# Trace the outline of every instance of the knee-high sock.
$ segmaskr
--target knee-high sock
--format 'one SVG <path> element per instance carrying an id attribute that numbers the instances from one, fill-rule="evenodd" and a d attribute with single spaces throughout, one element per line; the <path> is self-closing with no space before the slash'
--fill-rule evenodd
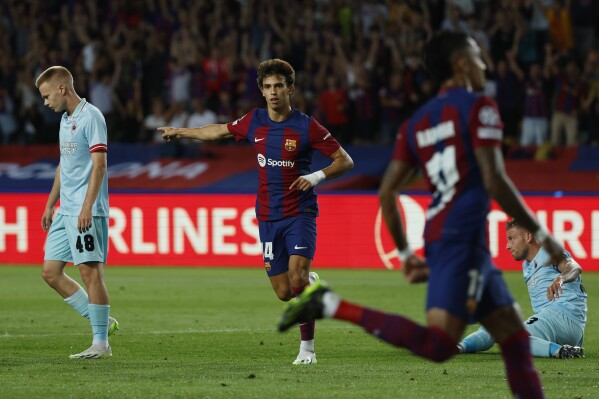
<path id="1" fill-rule="evenodd" d="M 438 362 L 445 361 L 457 353 L 456 343 L 446 332 L 438 328 L 422 326 L 402 316 L 385 313 L 341 300 L 334 318 L 348 321 L 361 326 L 369 333 L 395 346 L 407 348 L 416 355 Z"/>
<path id="2" fill-rule="evenodd" d="M 300 326 L 301 341 L 311 341 L 314 339 L 315 325 L 315 321 L 311 321 L 311 322 L 299 324 L 299 328 Z M 301 287 L 290 287 L 295 297 L 299 296 L 309 285 L 309 283 Z M 311 349 L 313 352 L 313 343 Z"/>
<path id="3" fill-rule="evenodd" d="M 103 345 L 107 345 L 108 339 L 109 311 L 110 307 L 109 305 L 88 304 L 90 323 L 92 328 L 93 336 L 93 344 Z"/>
<path id="4" fill-rule="evenodd" d="M 534 366 L 530 350 L 530 337 L 526 331 L 523 329 L 508 338 L 504 341 L 500 343 L 504 360 L 507 377 L 510 388 L 515 397 L 522 398 L 542 398 L 544 397 L 539 376 Z"/>
<path id="5" fill-rule="evenodd" d="M 69 305 L 83 317 L 89 319 L 89 315 L 88 306 L 89 305 L 88 296 L 86 292 L 82 287 L 79 290 L 69 297 L 65 298 L 64 301 Z"/>
<path id="6" fill-rule="evenodd" d="M 529 336 L 530 340 L 531 352 L 533 356 L 538 357 L 551 357 L 556 356 L 559 352 L 561 345 L 548 341 L 542 339 L 537 337 Z"/>
<path id="7" fill-rule="evenodd" d="M 464 353 L 473 353 L 481 351 L 485 351 L 489 349 L 493 346 L 495 342 L 487 330 L 482 327 L 475 332 L 469 335 L 460 342 L 464 349 Z"/>

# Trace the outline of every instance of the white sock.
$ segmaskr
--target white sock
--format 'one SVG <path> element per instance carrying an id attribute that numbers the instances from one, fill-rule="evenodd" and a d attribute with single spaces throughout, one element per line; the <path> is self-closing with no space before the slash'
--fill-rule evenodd
<path id="1" fill-rule="evenodd" d="M 303 351 L 307 351 L 314 352 L 314 339 L 307 341 L 301 341 L 300 346 L 300 352 Z"/>
<path id="2" fill-rule="evenodd" d="M 339 296 L 333 292 L 329 291 L 323 295 L 323 301 L 324 307 L 323 312 L 323 316 L 330 318 L 334 316 L 339 306 L 341 300 Z"/>

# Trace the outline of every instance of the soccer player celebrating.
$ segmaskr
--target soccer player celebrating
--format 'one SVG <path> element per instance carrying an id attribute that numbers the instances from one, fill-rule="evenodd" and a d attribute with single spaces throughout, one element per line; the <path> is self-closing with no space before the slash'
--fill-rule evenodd
<path id="1" fill-rule="evenodd" d="M 532 356 L 568 359 L 574 357 L 584 357 L 584 350 L 581 346 L 586 323 L 587 305 L 587 295 L 580 276 L 583 268 L 565 251 L 564 258 L 558 263 L 548 264 L 549 255 L 536 239 L 533 233 L 524 228 L 513 218 L 506 225 L 507 247 L 516 261 L 523 261 L 523 271 L 534 313 L 523 325 L 530 334 Z M 468 336 L 458 344 L 458 353 L 471 353 L 488 350 L 495 342 L 487 331 L 482 327 Z"/>
<path id="2" fill-rule="evenodd" d="M 398 131 L 395 150 L 380 187 L 380 200 L 384 219 L 397 247 L 407 281 L 411 283 L 429 281 L 427 296 L 427 326 L 422 326 L 404 317 L 366 308 L 343 300 L 323 284 L 315 284 L 289 305 L 279 325 L 280 330 L 285 330 L 295 323 L 323 317 L 342 319 L 362 326 L 370 333 L 396 346 L 407 348 L 417 355 L 439 362 L 447 360 L 457 353 L 457 345 L 468 323 L 478 319 L 501 346 L 509 385 L 514 395 L 521 398 L 543 398 L 540 380 L 533 364 L 528 335 L 500 272 L 492 263 L 487 240 L 487 217 L 493 197 L 508 214 L 518 219 L 525 228 L 536 233 L 536 237 L 547 251 L 547 261 L 558 263 L 563 257 L 563 249 L 545 229 L 541 227 L 523 201 L 505 172 L 501 152 L 502 124 L 495 102 L 490 98 L 472 93 L 483 89 L 485 81 L 484 66 L 478 45 L 466 33 L 444 31 L 434 36 L 427 45 L 426 64 L 431 77 L 441 87 L 437 96 L 422 106 Z M 432 201 L 427 211 L 427 223 L 424 230 L 426 260 L 416 255 L 410 250 L 398 208 L 397 193 L 407 185 L 420 167 L 432 192 Z"/>
<path id="3" fill-rule="evenodd" d="M 104 117 L 97 108 L 78 96 L 75 90 L 71 73 L 63 66 L 53 66 L 44 71 L 37 79 L 35 83 L 44 101 L 44 105 L 56 112 L 66 111 L 62 116 L 59 133 L 60 149 L 60 162 L 56 170 L 54 182 L 41 221 L 43 230 L 48 232 L 42 274 L 45 281 L 64 298 L 65 302 L 71 306 L 82 316 L 89 319 L 93 334 L 92 347 L 69 357 L 91 359 L 108 357 L 112 355 L 107 336 L 118 330 L 118 322 L 109 316 L 109 299 L 103 276 L 103 266 L 107 257 L 108 219 L 109 213 L 107 174 L 107 131 Z M 78 267 L 87 292 L 74 280 L 64 273 L 66 262 L 72 262 Z M 60 197 L 60 207 L 53 221 L 55 206 Z"/>
<path id="4" fill-rule="evenodd" d="M 164 140 L 184 138 L 204 140 L 215 140 L 233 137 L 238 141 L 247 140 L 256 148 L 259 185 L 256 206 L 256 213 L 259 224 L 259 233 L 263 248 L 264 265 L 275 293 L 281 301 L 286 301 L 302 293 L 309 284 L 318 281 L 318 275 L 309 271 L 316 247 L 316 220 L 318 208 L 314 187 L 325 179 L 331 179 L 342 175 L 353 167 L 353 160 L 329 132 L 314 119 L 291 107 L 290 103 L 294 90 L 295 71 L 288 62 L 278 59 L 270 59 L 259 64 L 257 83 L 266 101 L 267 109 L 254 109 L 238 120 L 225 124 L 213 124 L 192 128 L 161 127 Z M 314 348 L 314 320 L 300 324 L 301 340 L 299 353 L 293 364 L 316 364 Z M 310 172 L 310 165 L 314 148 L 330 158 L 333 162 L 324 169 Z"/>

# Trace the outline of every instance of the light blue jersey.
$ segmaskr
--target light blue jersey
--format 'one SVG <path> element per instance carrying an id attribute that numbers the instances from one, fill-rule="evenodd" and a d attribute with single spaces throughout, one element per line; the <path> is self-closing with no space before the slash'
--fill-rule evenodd
<path id="1" fill-rule="evenodd" d="M 102 151 L 107 151 L 107 129 L 104 117 L 101 112 L 83 98 L 71 116 L 65 112 L 61 119 L 59 136 L 60 142 L 60 207 L 58 213 L 68 216 L 79 216 L 87 192 L 90 175 L 93 164 L 91 157 L 91 152 Z M 108 194 L 108 178 L 105 174 L 100 190 L 92 208 L 92 216 L 101 216 L 108 217 L 109 213 Z"/>
<path id="2" fill-rule="evenodd" d="M 569 316 L 582 325 L 586 324 L 587 304 L 587 295 L 582 284 L 582 280 L 579 275 L 575 281 L 563 284 L 563 293 L 556 299 L 552 301 L 548 301 L 547 296 L 547 289 L 551 284 L 560 272 L 555 264 L 544 266 L 549 260 L 549 256 L 545 249 L 541 247 L 537 254 L 531 262 L 525 260 L 523 263 L 523 272 L 525 281 L 528 289 L 532 307 L 535 314 L 539 314 L 544 310 L 549 310 L 565 314 Z M 566 257 L 571 258 L 570 254 L 566 251 L 564 251 Z"/>

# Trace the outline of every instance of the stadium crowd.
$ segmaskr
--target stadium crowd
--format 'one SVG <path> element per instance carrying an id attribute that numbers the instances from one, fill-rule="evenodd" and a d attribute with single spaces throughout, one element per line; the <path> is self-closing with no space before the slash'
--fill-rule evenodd
<path id="1" fill-rule="evenodd" d="M 251 108 L 264 105 L 256 83 L 256 69 L 260 60 L 277 57 L 289 61 L 296 70 L 295 107 L 321 120 L 343 144 L 390 144 L 400 123 L 436 91 L 423 68 L 423 44 L 438 29 L 466 31 L 480 44 L 488 70 L 487 92 L 496 98 L 505 124 L 505 142 L 526 145 L 599 145 L 599 52 L 596 47 L 599 30 L 599 4 L 590 0 L 314 0 L 275 2 L 264 0 L 67 0 L 4 0 L 0 9 L 0 143 L 56 143 L 59 115 L 44 107 L 33 81 L 49 65 L 62 65 L 72 70 L 78 92 L 101 110 L 106 118 L 111 142 L 159 142 L 158 126 L 186 127 L 233 120 Z"/>

